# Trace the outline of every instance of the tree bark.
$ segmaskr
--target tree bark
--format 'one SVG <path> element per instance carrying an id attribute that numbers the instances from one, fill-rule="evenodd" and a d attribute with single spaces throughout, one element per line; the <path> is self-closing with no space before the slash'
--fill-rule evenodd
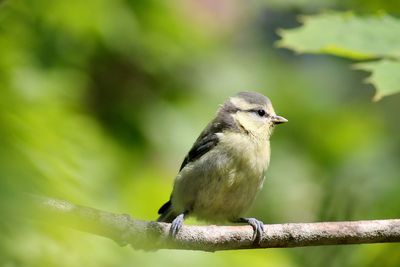
<path id="1" fill-rule="evenodd" d="M 112 239 L 121 245 L 130 245 L 135 249 L 153 250 L 162 249 L 177 249 L 211 251 L 261 248 L 294 247 L 349 244 L 400 242 L 400 219 L 354 221 L 307 223 L 266 224 L 264 234 L 260 243 L 256 244 L 252 241 L 253 229 L 249 226 L 183 226 L 174 240 L 168 236 L 170 224 L 137 220 L 125 214 L 117 214 L 82 206 L 75 205 L 66 201 L 39 197 L 34 197 L 36 205 L 40 210 L 35 211 L 33 216 L 38 220 L 65 226 Z"/>

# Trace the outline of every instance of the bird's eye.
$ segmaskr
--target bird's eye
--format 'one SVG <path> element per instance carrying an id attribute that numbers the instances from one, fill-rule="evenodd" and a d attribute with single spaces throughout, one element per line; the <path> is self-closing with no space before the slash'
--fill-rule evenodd
<path id="1" fill-rule="evenodd" d="M 262 117 L 266 114 L 265 110 L 261 109 L 259 110 L 257 110 L 257 114 L 261 117 Z"/>

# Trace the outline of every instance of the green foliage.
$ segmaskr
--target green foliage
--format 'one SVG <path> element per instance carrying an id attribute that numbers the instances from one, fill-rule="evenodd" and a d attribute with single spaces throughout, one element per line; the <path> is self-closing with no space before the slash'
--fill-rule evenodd
<path id="1" fill-rule="evenodd" d="M 277 44 L 280 47 L 285 47 L 293 50 L 299 53 L 312 53 L 329 54 L 349 58 L 355 60 L 377 59 L 378 58 L 391 59 L 390 61 L 384 60 L 377 62 L 358 64 L 356 68 L 372 72 L 372 77 L 367 80 L 375 86 L 377 91 L 374 99 L 378 100 L 385 96 L 400 92 L 400 88 L 398 84 L 398 75 L 400 55 L 400 20 L 385 14 L 373 16 L 357 16 L 352 13 L 339 13 L 332 12 L 311 16 L 301 17 L 302 26 L 298 28 L 279 31 L 282 38 Z"/>

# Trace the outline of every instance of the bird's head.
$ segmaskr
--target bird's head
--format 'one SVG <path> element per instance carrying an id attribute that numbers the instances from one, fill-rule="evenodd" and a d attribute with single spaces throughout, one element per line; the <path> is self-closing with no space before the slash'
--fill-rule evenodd
<path id="1" fill-rule="evenodd" d="M 235 124 L 231 125 L 236 127 L 241 131 L 246 132 L 258 138 L 269 138 L 275 125 L 287 122 L 287 120 L 283 117 L 276 115 L 271 102 L 268 98 L 261 94 L 256 92 L 241 92 L 230 98 L 224 103 L 219 111 L 219 116 L 227 118 L 232 117 Z"/>

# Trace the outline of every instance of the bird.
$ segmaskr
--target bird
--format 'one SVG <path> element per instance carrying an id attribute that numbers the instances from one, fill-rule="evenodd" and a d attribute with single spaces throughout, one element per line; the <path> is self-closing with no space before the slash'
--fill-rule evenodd
<path id="1" fill-rule="evenodd" d="M 263 184 L 270 159 L 270 137 L 275 126 L 287 122 L 287 119 L 276 114 L 269 98 L 257 92 L 240 92 L 225 101 L 218 109 L 215 117 L 203 130 L 184 159 L 176 176 L 170 198 L 158 211 L 159 217 L 156 221 L 171 223 L 169 235 L 175 237 L 182 226 L 186 217 L 191 216 L 210 222 L 220 222 L 247 223 L 253 227 L 253 242 L 260 242 L 264 231 L 264 223 L 254 218 L 242 217 L 254 201 Z"/>

